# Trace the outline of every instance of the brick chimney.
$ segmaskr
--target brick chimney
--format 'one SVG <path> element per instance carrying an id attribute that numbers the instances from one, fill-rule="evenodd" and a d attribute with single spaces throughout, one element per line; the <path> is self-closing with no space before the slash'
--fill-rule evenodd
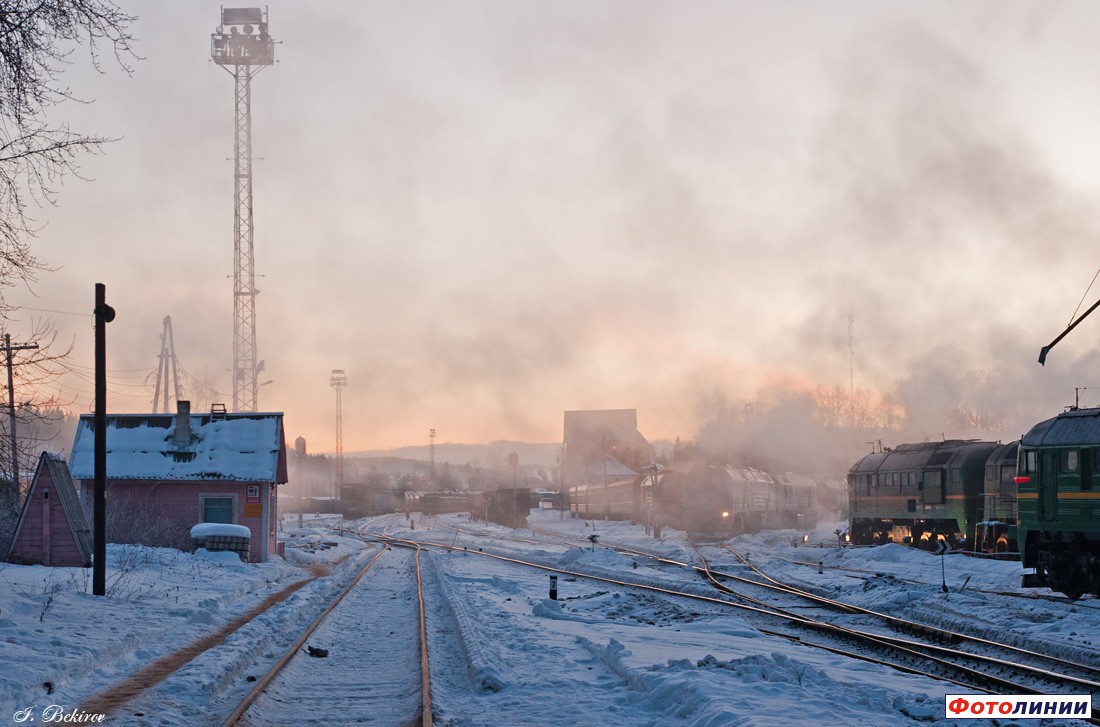
<path id="1" fill-rule="evenodd" d="M 190 401 L 178 400 L 177 403 L 176 426 L 173 436 L 173 442 L 175 446 L 180 448 L 187 447 L 191 441 Z"/>

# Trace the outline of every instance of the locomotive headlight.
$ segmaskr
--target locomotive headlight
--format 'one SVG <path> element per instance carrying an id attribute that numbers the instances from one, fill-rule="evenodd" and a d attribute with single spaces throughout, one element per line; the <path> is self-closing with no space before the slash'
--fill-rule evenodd
<path id="1" fill-rule="evenodd" d="M 728 511 L 723 511 L 721 514 L 722 518 L 728 518 L 730 514 Z"/>
<path id="2" fill-rule="evenodd" d="M 809 535 L 805 533 L 802 537 L 802 542 L 804 543 L 808 543 L 809 539 Z"/>
<path id="3" fill-rule="evenodd" d="M 844 541 L 847 543 L 851 543 L 851 537 L 850 533 L 845 533 L 844 537 Z"/>

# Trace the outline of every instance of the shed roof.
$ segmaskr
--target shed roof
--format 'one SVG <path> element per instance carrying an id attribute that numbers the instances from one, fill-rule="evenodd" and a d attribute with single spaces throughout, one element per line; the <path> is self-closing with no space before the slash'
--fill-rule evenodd
<path id="1" fill-rule="evenodd" d="M 115 414 L 107 416 L 107 475 L 109 479 L 176 481 L 214 480 L 248 482 L 287 482 L 285 444 L 281 413 L 229 413 L 189 415 L 191 436 L 188 444 L 177 446 L 174 442 L 177 414 Z M 94 415 L 81 415 L 68 465 L 75 479 L 94 479 Z"/>
<path id="2" fill-rule="evenodd" d="M 5 556 L 23 562 L 45 563 L 49 565 L 89 566 L 92 562 L 93 536 L 65 461 L 60 456 L 42 451 L 29 491 L 23 505 L 11 543 Z M 33 503 L 38 502 L 40 488 L 51 485 L 69 526 L 68 531 L 72 538 L 75 558 L 73 562 L 55 561 L 55 555 L 44 545 L 43 541 L 33 542 L 21 537 L 26 519 Z"/>

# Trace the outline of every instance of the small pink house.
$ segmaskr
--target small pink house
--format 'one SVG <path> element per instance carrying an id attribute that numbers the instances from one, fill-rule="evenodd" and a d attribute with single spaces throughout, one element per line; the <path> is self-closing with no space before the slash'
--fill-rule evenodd
<path id="1" fill-rule="evenodd" d="M 58 456 L 43 452 L 40 457 L 36 471 L 24 504 L 5 561 L 24 565 L 37 564 L 62 567 L 89 567 L 92 562 L 92 534 L 65 462 Z"/>
<path id="2" fill-rule="evenodd" d="M 190 527 L 205 522 L 240 524 L 250 529 L 249 561 L 263 562 L 276 552 L 276 527 L 278 519 L 277 485 L 287 482 L 287 458 L 281 413 L 227 412 L 217 410 L 200 415 L 191 414 L 189 402 L 179 401 L 177 414 L 115 414 L 107 416 L 107 521 L 109 542 L 132 542 L 185 549 L 190 548 Z M 81 481 L 84 508 L 90 513 L 94 489 L 94 416 L 81 415 L 69 463 L 73 478 Z"/>

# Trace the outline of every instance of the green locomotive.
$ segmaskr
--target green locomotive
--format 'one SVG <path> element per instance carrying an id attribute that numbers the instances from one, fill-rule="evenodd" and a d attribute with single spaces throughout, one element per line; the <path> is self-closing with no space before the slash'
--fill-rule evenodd
<path id="1" fill-rule="evenodd" d="M 1016 480 L 1019 514 L 1019 534 L 1024 568 L 1034 568 L 1034 573 L 1024 575 L 1024 587 L 1047 587 L 1073 598 L 1089 593 L 1100 595 L 1100 409 L 1073 409 L 1036 425 L 1021 439 Z"/>
<path id="2" fill-rule="evenodd" d="M 850 537 L 855 544 L 904 543 L 931 549 L 940 540 L 945 540 L 953 547 L 968 549 L 973 547 L 978 522 L 983 521 L 982 505 L 985 485 L 985 465 L 999 443 L 962 440 L 948 440 L 941 442 L 906 444 L 868 454 L 853 465 L 849 472 Z"/>

